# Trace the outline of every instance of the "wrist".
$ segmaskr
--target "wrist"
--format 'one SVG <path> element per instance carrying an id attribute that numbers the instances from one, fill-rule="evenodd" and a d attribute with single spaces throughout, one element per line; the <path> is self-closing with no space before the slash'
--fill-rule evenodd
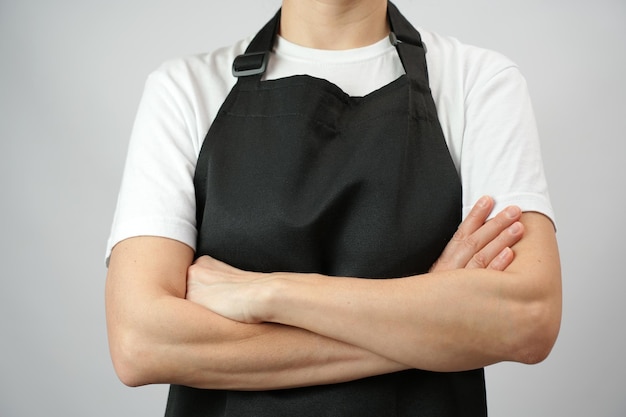
<path id="1" fill-rule="evenodd" d="M 268 274 L 263 274 L 264 276 L 257 281 L 257 287 L 253 295 L 251 312 L 258 322 L 274 322 L 276 315 L 276 311 L 279 307 L 281 290 L 283 286 L 281 273 L 270 273 Z"/>
<path id="2" fill-rule="evenodd" d="M 256 308 L 255 312 L 260 321 L 277 323 L 289 325 L 289 318 L 293 316 L 293 309 L 302 306 L 297 298 L 298 295 L 306 295 L 307 289 L 301 285 L 303 280 L 313 280 L 318 274 L 303 274 L 293 273 L 277 272 L 268 274 L 262 284 L 263 288 L 260 292 L 256 301 L 255 299 Z"/>

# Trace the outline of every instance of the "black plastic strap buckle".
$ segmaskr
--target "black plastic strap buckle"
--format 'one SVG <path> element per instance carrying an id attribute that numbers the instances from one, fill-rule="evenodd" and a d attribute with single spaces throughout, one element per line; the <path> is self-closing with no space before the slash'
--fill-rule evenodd
<path id="1" fill-rule="evenodd" d="M 237 56 L 233 62 L 232 71 L 233 76 L 237 77 L 241 77 L 261 74 L 266 71 L 269 53 L 267 52 L 257 52 L 255 53 L 248 53 Z"/>
<path id="2" fill-rule="evenodd" d="M 397 36 L 392 30 L 389 34 L 389 40 L 391 44 L 395 47 L 396 47 L 400 44 L 406 43 L 411 45 L 420 47 L 424 49 L 424 52 L 428 52 L 427 51 L 426 45 L 422 42 L 421 41 L 418 45 L 414 42 L 401 40 Z"/>

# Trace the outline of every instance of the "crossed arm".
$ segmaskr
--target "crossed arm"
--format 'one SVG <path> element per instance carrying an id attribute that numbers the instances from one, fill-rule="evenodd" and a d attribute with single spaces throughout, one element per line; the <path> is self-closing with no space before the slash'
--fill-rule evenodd
<path id="1" fill-rule="evenodd" d="M 217 389 L 272 389 L 339 382 L 411 368 L 438 370 L 464 370 L 504 360 L 534 363 L 544 358 L 554 343 L 560 320 L 560 271 L 553 227 L 548 219 L 537 213 L 504 212 L 482 225 L 494 204 L 488 199 L 472 211 L 429 274 L 390 280 L 369 280 L 280 273 L 266 274 L 238 270 L 205 256 L 192 265 L 193 251 L 182 243 L 162 238 L 140 237 L 120 242 L 112 252 L 107 280 L 107 319 L 111 352 L 116 371 L 124 383 L 132 386 L 153 383 L 170 383 Z"/>

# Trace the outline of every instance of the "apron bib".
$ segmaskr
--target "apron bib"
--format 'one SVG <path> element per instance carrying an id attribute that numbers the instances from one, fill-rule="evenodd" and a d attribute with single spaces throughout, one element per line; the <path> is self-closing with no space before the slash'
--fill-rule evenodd
<path id="1" fill-rule="evenodd" d="M 428 83 L 425 53 L 419 33 L 406 21 L 393 4 L 389 3 L 390 40 L 396 47 L 407 74 L 365 97 L 350 97 L 332 82 L 307 76 L 261 81 L 278 27 L 280 11 L 255 37 L 244 54 L 235 60 L 232 72 L 239 78 L 209 129 L 199 156 L 194 182 L 196 190 L 198 236 L 196 256 L 208 255 L 242 269 L 265 272 L 284 271 L 380 279 L 400 277 L 427 272 L 457 228 L 461 215 L 461 185 L 443 136 Z M 483 370 L 443 373 L 410 370 L 346 383 L 282 390 L 255 392 L 204 390 L 172 385 L 165 416 L 283 417 L 486 416 Z"/>

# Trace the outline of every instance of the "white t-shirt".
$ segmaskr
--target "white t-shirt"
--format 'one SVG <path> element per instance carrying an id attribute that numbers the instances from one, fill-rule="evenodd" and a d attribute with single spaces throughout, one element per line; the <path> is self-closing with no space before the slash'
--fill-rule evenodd
<path id="1" fill-rule="evenodd" d="M 445 138 L 463 185 L 463 218 L 481 195 L 491 195 L 496 201 L 495 214 L 507 205 L 519 205 L 523 211 L 538 211 L 554 219 L 544 175 L 535 120 L 525 81 L 515 64 L 498 53 L 462 44 L 454 39 L 419 29 L 426 46 L 430 85 Z M 250 38 L 209 54 L 197 55 L 166 62 L 148 77 L 131 136 L 126 165 L 106 255 L 107 262 L 113 246 L 120 241 L 133 236 L 160 236 L 178 240 L 193 248 L 196 244 L 194 174 L 197 159 L 205 136 L 220 107 L 236 80 L 230 72 L 234 58 L 245 51 Z M 346 51 L 316 50 L 295 45 L 279 37 L 270 59 L 265 77 L 273 79 L 299 74 L 306 74 L 331 81 L 351 96 L 363 96 L 393 81 L 404 73 L 398 54 L 387 38 L 369 46 Z"/>

